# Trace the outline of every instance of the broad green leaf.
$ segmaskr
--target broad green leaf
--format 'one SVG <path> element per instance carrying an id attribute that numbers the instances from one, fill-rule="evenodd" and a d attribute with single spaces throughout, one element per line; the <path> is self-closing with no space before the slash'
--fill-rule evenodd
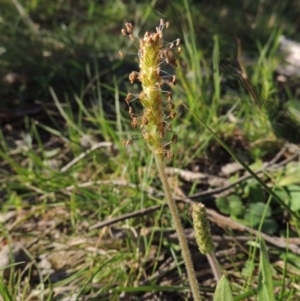
<path id="1" fill-rule="evenodd" d="M 278 229 L 278 225 L 276 221 L 274 219 L 270 218 L 266 218 L 263 223 L 261 231 L 266 234 L 271 235 L 275 233 Z"/>
<path id="2" fill-rule="evenodd" d="M 227 197 L 221 197 L 216 200 L 216 204 L 220 211 L 224 214 L 228 214 L 228 215 L 236 217 L 240 215 L 243 211 L 244 207 L 242 202 L 239 196 L 235 195 L 231 195 Z"/>
<path id="3" fill-rule="evenodd" d="M 273 282 L 272 277 L 272 272 L 265 244 L 262 238 L 260 238 L 260 263 L 259 267 L 260 271 L 259 272 L 259 280 L 257 292 L 258 297 L 257 301 L 275 301 L 274 294 Z"/>
<path id="4" fill-rule="evenodd" d="M 244 197 L 247 197 L 248 201 L 256 203 L 257 202 L 261 202 L 265 200 L 265 193 L 264 195 L 262 188 L 258 185 L 259 184 L 255 182 L 246 186 L 244 190 Z"/>
<path id="5" fill-rule="evenodd" d="M 263 217 L 266 204 L 259 202 L 256 203 L 251 203 L 249 207 L 248 207 L 244 218 L 251 227 L 254 227 L 259 224 Z M 266 212 L 265 217 L 270 217 L 272 213 L 270 207 L 268 207 Z"/>
<path id="6" fill-rule="evenodd" d="M 222 277 L 219 281 L 216 288 L 213 301 L 233 301 L 232 291 L 231 290 L 229 281 L 227 280 L 225 276 L 222 276 Z"/>

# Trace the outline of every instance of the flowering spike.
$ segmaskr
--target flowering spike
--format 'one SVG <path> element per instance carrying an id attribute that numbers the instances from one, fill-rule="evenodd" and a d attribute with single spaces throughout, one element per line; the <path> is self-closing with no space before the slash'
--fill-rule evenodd
<path id="1" fill-rule="evenodd" d="M 211 253 L 214 249 L 214 245 L 211 234 L 210 229 L 209 223 L 205 207 L 202 203 L 198 203 L 193 206 L 193 210 L 192 214 L 194 226 L 195 236 L 199 249 L 202 254 L 206 254 Z"/>
<path id="2" fill-rule="evenodd" d="M 141 81 L 142 89 L 138 99 L 144 108 L 142 117 L 139 117 L 133 113 L 133 109 L 129 104 L 132 98 L 132 94 L 128 93 L 125 100 L 129 107 L 129 113 L 132 119 L 131 126 L 135 128 L 139 125 L 144 138 L 151 150 L 161 158 L 165 155 L 170 159 L 173 155 L 165 149 L 166 144 L 164 143 L 166 132 L 171 132 L 171 126 L 164 119 L 169 118 L 174 119 L 176 115 L 172 101 L 172 92 L 162 92 L 161 87 L 165 81 L 161 77 L 161 65 L 164 61 L 173 66 L 177 66 L 175 57 L 172 50 L 179 45 L 179 39 L 177 39 L 170 44 L 169 48 L 164 48 L 165 42 L 162 40 L 163 36 L 163 29 L 168 27 L 169 23 L 161 19 L 159 25 L 154 33 L 146 32 L 143 37 L 139 42 L 139 46 L 138 55 L 140 64 L 140 68 L 139 72 L 134 71 L 129 74 L 129 79 L 132 84 L 137 81 Z M 122 35 L 126 35 L 133 41 L 133 27 L 131 23 L 126 23 L 125 27 L 122 31 Z M 169 78 L 169 82 L 175 85 L 177 82 L 176 76 L 174 75 Z M 173 134 L 171 142 L 177 143 L 177 135 Z M 164 99 L 167 99 L 168 105 L 163 105 Z M 163 111 L 169 110 L 169 114 L 167 117 Z"/>

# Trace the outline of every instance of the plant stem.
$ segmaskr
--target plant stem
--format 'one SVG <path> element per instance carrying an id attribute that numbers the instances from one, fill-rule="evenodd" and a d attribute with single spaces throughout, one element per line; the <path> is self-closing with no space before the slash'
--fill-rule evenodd
<path id="1" fill-rule="evenodd" d="M 199 286 L 196 278 L 196 274 L 193 265 L 191 257 L 186 240 L 183 229 L 175 202 L 172 196 L 165 172 L 164 164 L 159 154 L 154 154 L 157 166 L 163 187 L 166 197 L 171 213 L 177 233 L 183 257 L 187 271 L 188 277 L 190 284 L 193 296 L 194 301 L 201 301 Z"/>
<path id="2" fill-rule="evenodd" d="M 222 275 L 218 262 L 214 253 L 215 252 L 211 252 L 207 254 L 206 255 L 212 270 L 214 276 L 216 281 L 218 282 L 221 279 Z"/>

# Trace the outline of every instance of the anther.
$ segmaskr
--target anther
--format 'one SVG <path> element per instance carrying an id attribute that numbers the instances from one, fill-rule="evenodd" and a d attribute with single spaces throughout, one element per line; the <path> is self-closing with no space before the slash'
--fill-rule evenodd
<path id="1" fill-rule="evenodd" d="M 178 140 L 178 136 L 175 134 L 173 134 L 171 141 L 175 144 L 176 144 Z"/>
<path id="2" fill-rule="evenodd" d="M 128 93 L 125 99 L 126 103 L 129 105 L 130 102 L 132 97 L 132 93 Z"/>
<path id="3" fill-rule="evenodd" d="M 146 41 L 148 44 L 152 44 L 153 42 L 154 35 L 153 38 L 151 36 L 147 38 Z"/>
<path id="4" fill-rule="evenodd" d="M 173 155 L 170 151 L 166 151 L 165 156 L 170 160 L 174 157 L 174 153 Z"/>
<path id="5" fill-rule="evenodd" d="M 138 115 L 133 113 L 130 113 L 131 118 L 133 119 L 138 117 Z"/>
<path id="6" fill-rule="evenodd" d="M 173 92 L 169 91 L 167 93 L 167 99 L 169 103 L 172 99 L 172 93 Z"/>
<path id="7" fill-rule="evenodd" d="M 121 141 L 124 146 L 128 146 L 131 142 L 131 140 L 127 139 L 129 140 L 123 139 L 121 140 L 123 141 Z"/>
<path id="8" fill-rule="evenodd" d="M 133 117 L 131 124 L 132 127 L 134 128 L 138 126 L 138 118 L 137 117 Z"/>
<path id="9" fill-rule="evenodd" d="M 168 105 L 170 110 L 173 110 L 175 106 L 171 101 L 169 104 L 170 105 Z"/>
<path id="10" fill-rule="evenodd" d="M 147 118 L 143 116 L 142 119 L 142 125 L 147 125 L 148 123 L 148 119 Z"/>
<path id="11" fill-rule="evenodd" d="M 169 117 L 172 119 L 174 119 L 176 116 L 176 112 L 172 110 L 170 113 Z"/>
<path id="12" fill-rule="evenodd" d="M 132 85 L 138 78 L 138 72 L 134 71 L 132 71 L 129 75 L 129 79 Z"/>
<path id="13" fill-rule="evenodd" d="M 128 34 L 132 33 L 133 27 L 131 23 L 125 23 L 125 28 L 126 26 L 127 33 L 130 33 Z"/>
<path id="14" fill-rule="evenodd" d="M 169 82 L 172 82 L 175 86 L 178 82 L 175 75 L 173 75 L 169 78 Z"/>

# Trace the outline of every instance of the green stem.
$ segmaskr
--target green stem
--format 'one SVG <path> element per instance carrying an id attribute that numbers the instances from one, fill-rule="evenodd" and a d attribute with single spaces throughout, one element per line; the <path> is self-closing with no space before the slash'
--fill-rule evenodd
<path id="1" fill-rule="evenodd" d="M 218 261 L 214 253 L 215 252 L 211 252 L 207 254 L 206 255 L 206 256 L 208 260 L 212 270 L 214 276 L 216 281 L 218 282 L 221 279 L 222 275 Z"/>
<path id="2" fill-rule="evenodd" d="M 157 166 L 165 193 L 166 197 L 172 216 L 177 233 L 179 241 L 180 246 L 182 251 L 182 255 L 184 260 L 193 296 L 194 301 L 201 301 L 199 286 L 196 278 L 196 274 L 193 265 L 191 257 L 186 240 L 183 229 L 175 202 L 172 196 L 165 172 L 164 165 L 162 160 L 159 154 L 154 154 Z"/>

